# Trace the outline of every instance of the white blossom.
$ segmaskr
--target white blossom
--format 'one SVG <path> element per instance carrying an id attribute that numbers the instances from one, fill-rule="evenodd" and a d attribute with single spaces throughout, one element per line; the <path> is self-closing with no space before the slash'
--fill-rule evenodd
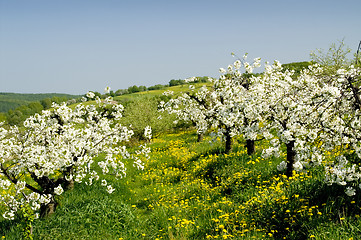
<path id="1" fill-rule="evenodd" d="M 58 187 L 54 188 L 54 192 L 56 195 L 60 195 L 63 193 L 63 189 L 60 184 Z"/>
<path id="2" fill-rule="evenodd" d="M 287 163 L 284 161 L 283 161 L 278 165 L 277 166 L 277 170 L 280 171 L 284 171 L 287 167 Z"/>
<path id="3" fill-rule="evenodd" d="M 95 96 L 96 95 L 92 92 L 88 92 L 86 95 L 89 99 L 93 99 Z"/>
<path id="4" fill-rule="evenodd" d="M 147 139 L 151 139 L 152 137 L 152 130 L 150 126 L 146 126 L 145 128 L 144 135 Z"/>
<path id="5" fill-rule="evenodd" d="M 293 164 L 293 168 L 297 171 L 301 171 L 303 168 L 303 166 L 301 162 L 299 161 L 298 161 Z"/>
<path id="6" fill-rule="evenodd" d="M 346 195 L 351 196 L 357 195 L 356 194 L 356 190 L 352 187 L 347 187 L 345 191 Z"/>
<path id="7" fill-rule="evenodd" d="M 116 190 L 110 185 L 108 185 L 106 190 L 108 190 L 106 191 L 110 194 L 114 192 Z"/>
<path id="8" fill-rule="evenodd" d="M 111 88 L 110 87 L 106 87 L 104 90 L 104 92 L 108 94 L 109 93 L 110 93 Z"/>
<path id="9" fill-rule="evenodd" d="M 107 182 L 104 178 L 101 182 L 102 187 L 103 186 L 107 186 Z"/>

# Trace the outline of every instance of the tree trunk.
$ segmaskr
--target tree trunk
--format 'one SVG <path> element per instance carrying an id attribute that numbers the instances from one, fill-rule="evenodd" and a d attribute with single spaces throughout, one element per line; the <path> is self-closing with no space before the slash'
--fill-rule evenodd
<path id="1" fill-rule="evenodd" d="M 73 190 L 74 188 L 74 180 L 72 179 L 68 181 L 66 180 L 65 180 L 64 184 L 64 188 L 65 192 L 67 190 Z"/>
<path id="2" fill-rule="evenodd" d="M 232 146 L 232 138 L 227 130 L 226 135 L 225 149 L 225 153 L 227 154 L 230 153 Z"/>
<path id="3" fill-rule="evenodd" d="M 354 78 L 350 76 L 351 77 L 347 77 L 348 83 L 349 83 L 349 87 L 350 87 L 353 93 L 354 101 L 355 101 L 354 104 L 354 108 L 357 110 L 361 110 L 361 101 L 359 93 L 359 88 L 353 84 L 353 82 Z"/>
<path id="4" fill-rule="evenodd" d="M 64 173 L 63 183 L 60 183 L 63 185 L 63 189 L 66 190 L 70 190 L 74 189 L 74 179 L 72 178 L 69 180 L 67 180 L 65 176 L 69 176 L 68 177 L 73 174 L 73 166 L 68 166 L 70 167 L 67 167 L 65 172 Z M 74 162 L 77 162 L 78 158 L 78 157 L 75 156 L 74 158 Z M 88 171 L 90 170 L 89 167 L 90 167 L 88 162 Z"/>
<path id="5" fill-rule="evenodd" d="M 295 141 L 293 140 L 286 144 L 287 150 L 287 163 L 286 176 L 291 178 L 293 170 L 293 165 L 295 162 L 295 158 L 296 152 L 294 151 L 294 147 Z"/>
<path id="6" fill-rule="evenodd" d="M 51 216 L 55 211 L 58 204 L 53 198 L 48 204 L 41 204 L 40 211 L 40 217 L 42 218 L 46 218 Z"/>
<path id="7" fill-rule="evenodd" d="M 253 140 L 247 139 L 246 142 L 247 154 L 249 155 L 253 155 L 255 151 L 255 141 Z"/>
<path id="8" fill-rule="evenodd" d="M 198 142 L 202 142 L 203 140 L 204 134 L 202 133 L 198 133 L 197 143 Z"/>

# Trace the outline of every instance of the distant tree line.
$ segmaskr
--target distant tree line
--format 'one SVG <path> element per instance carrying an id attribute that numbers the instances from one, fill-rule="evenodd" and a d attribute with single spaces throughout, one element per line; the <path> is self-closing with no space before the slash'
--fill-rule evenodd
<path id="1" fill-rule="evenodd" d="M 22 122 L 27 118 L 30 116 L 52 107 L 52 103 L 54 102 L 59 104 L 63 102 L 67 102 L 68 104 L 72 104 L 77 102 L 77 100 L 75 99 L 70 99 L 66 96 L 54 96 L 50 98 L 46 98 L 39 101 L 30 102 L 30 103 L 23 105 L 20 106 L 14 109 L 10 109 L 8 112 L 4 113 L 0 116 L 0 120 L 5 120 L 8 124 L 12 125 L 16 125 Z"/>
<path id="2" fill-rule="evenodd" d="M 303 70 L 311 65 L 315 63 L 315 62 L 308 61 L 305 61 L 301 62 L 295 62 L 286 64 L 282 64 L 282 68 L 285 70 L 287 70 L 294 71 L 296 75 L 299 75 L 301 72 Z"/>
<path id="3" fill-rule="evenodd" d="M 11 109 L 15 109 L 17 107 L 22 106 L 20 105 L 24 104 L 19 101 L 14 101 L 0 100 L 0 112 L 3 113 L 4 113 Z"/>
<path id="4" fill-rule="evenodd" d="M 169 81 L 169 83 L 164 85 L 160 84 L 148 87 L 144 86 L 143 85 L 139 86 L 134 85 L 129 87 L 126 89 L 120 89 L 114 92 L 115 91 L 110 91 L 109 95 L 113 97 L 122 95 L 148 91 L 155 90 L 160 90 L 165 88 L 168 87 L 174 86 L 187 84 L 186 80 L 181 79 L 175 80 L 177 79 L 173 79 Z M 192 82 L 194 83 L 203 82 L 207 82 L 209 77 L 205 76 L 203 77 L 198 77 Z M 101 93 L 93 92 L 100 97 L 105 95 L 103 95 L 99 94 Z"/>
<path id="5" fill-rule="evenodd" d="M 8 112 L 11 109 L 15 109 L 18 107 L 34 102 L 40 101 L 47 98 L 60 97 L 66 97 L 67 99 L 78 98 L 81 96 L 77 95 L 64 94 L 54 93 L 40 93 L 32 94 L 16 93 L 0 92 L 0 112 L 4 113 Z"/>

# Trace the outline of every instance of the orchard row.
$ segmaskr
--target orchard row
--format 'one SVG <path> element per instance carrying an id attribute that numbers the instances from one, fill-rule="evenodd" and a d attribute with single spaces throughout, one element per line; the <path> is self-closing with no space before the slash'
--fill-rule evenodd
<path id="1" fill-rule="evenodd" d="M 279 156 L 282 151 L 286 151 L 287 158 L 277 168 L 281 171 L 286 171 L 286 175 L 291 177 L 293 170 L 302 171 L 315 166 L 323 165 L 325 169 L 326 181 L 330 184 L 344 185 L 346 194 L 351 195 L 356 194 L 356 189 L 361 187 L 358 183 L 361 176 L 361 100 L 360 96 L 361 74 L 361 69 L 351 65 L 332 69 L 315 64 L 311 65 L 299 72 L 283 69 L 281 64 L 277 60 L 272 64 L 265 63 L 265 71 L 261 74 L 252 74 L 255 68 L 259 68 L 261 59 L 257 57 L 252 64 L 248 63 L 245 57 L 236 61 L 226 69 L 220 69 L 221 75 L 219 79 L 210 79 L 212 86 L 204 86 L 197 91 L 191 86 L 189 92 L 174 97 L 166 102 L 161 102 L 160 109 L 177 115 L 179 119 L 192 122 L 196 126 L 200 141 L 207 131 L 212 130 L 214 135 L 224 140 L 226 153 L 231 151 L 233 137 L 237 135 L 243 135 L 246 140 L 247 154 L 253 154 L 255 145 L 258 140 L 265 139 L 270 142 L 271 147 L 263 150 L 264 157 Z M 171 95 L 171 91 L 164 94 Z"/>

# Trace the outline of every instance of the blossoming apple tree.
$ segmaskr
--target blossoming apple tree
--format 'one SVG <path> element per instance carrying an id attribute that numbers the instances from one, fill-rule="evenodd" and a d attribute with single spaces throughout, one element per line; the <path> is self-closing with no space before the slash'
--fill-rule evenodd
<path id="1" fill-rule="evenodd" d="M 279 156 L 281 144 L 285 144 L 287 159 L 278 166 L 279 170 L 286 169 L 286 175 L 291 177 L 293 169 L 300 170 L 305 166 L 322 164 L 322 155 L 318 148 L 314 147 L 317 139 L 322 130 L 320 127 L 321 122 L 320 120 L 329 110 L 329 103 L 333 98 L 329 97 L 338 93 L 336 89 L 322 83 L 315 75 L 322 70 L 318 65 L 312 66 L 308 69 L 304 70 L 300 75 L 295 75 L 294 71 L 284 70 L 279 62 L 275 61 L 273 65 L 266 65 L 264 74 L 255 79 L 254 86 L 257 88 L 259 104 L 264 106 L 261 113 L 263 121 L 264 135 L 266 139 L 270 140 L 271 147 L 263 150 L 263 156 L 268 157 L 273 155 Z"/>
<path id="2" fill-rule="evenodd" d="M 332 75 L 320 76 L 325 83 L 337 89 L 339 93 L 334 99 L 333 103 L 330 107 L 331 110 L 327 120 L 322 122 L 323 134 L 327 136 L 324 140 L 324 147 L 326 151 L 334 153 L 335 161 L 326 166 L 326 181 L 330 184 L 335 183 L 346 187 L 346 194 L 351 196 L 356 194 L 356 189 L 361 187 L 359 181 L 361 178 L 361 169 L 360 165 L 361 161 L 361 93 L 360 89 L 361 83 L 361 69 L 352 65 L 346 68 L 344 67 L 338 69 L 336 74 Z"/>
<path id="3" fill-rule="evenodd" d="M 40 216 L 46 216 L 52 213 L 58 204 L 56 197 L 72 186 L 73 182 L 91 185 L 95 180 L 99 180 L 103 174 L 111 174 L 119 178 L 125 176 L 126 172 L 125 166 L 120 159 L 127 158 L 134 158 L 136 166 L 143 168 L 142 164 L 136 154 L 130 154 L 122 143 L 126 142 L 134 133 L 126 127 L 121 125 L 119 121 L 122 116 L 123 106 L 115 103 L 109 98 L 102 101 L 98 98 L 94 104 L 89 103 L 79 104 L 72 108 L 65 105 L 54 105 L 52 110 L 48 110 L 27 119 L 22 126 L 0 127 L 0 195 L 1 209 L 6 209 L 3 214 L 3 218 L 12 219 L 22 205 L 28 205 L 36 212 L 40 210 Z M 111 194 L 115 189 L 103 179 L 102 184 Z M 105 154 L 104 159 L 99 161 L 93 159 L 101 153 Z M 145 154 L 150 150 L 145 147 L 138 154 Z M 88 93 L 87 98 L 94 98 L 94 94 Z M 146 133 L 149 138 L 151 133 L 148 127 Z"/>
<path id="4" fill-rule="evenodd" d="M 235 61 L 233 65 L 229 65 L 226 70 L 221 67 L 220 71 L 222 74 L 219 79 L 213 79 L 213 87 L 214 91 L 211 93 L 213 105 L 213 121 L 218 128 L 218 132 L 225 137 L 226 153 L 231 150 L 232 137 L 236 135 L 243 135 L 246 140 L 246 146 L 248 154 L 250 155 L 254 153 L 254 143 L 261 131 L 259 113 L 260 109 L 255 97 L 254 88 L 252 85 L 252 73 L 254 69 L 260 67 L 260 58 L 255 58 L 252 65 L 245 61 L 248 55 L 244 55 L 242 60 L 239 59 Z"/>
<path id="5" fill-rule="evenodd" d="M 256 112 L 252 104 L 252 94 L 250 93 L 248 81 L 241 72 L 241 68 L 244 67 L 246 73 L 251 73 L 255 67 L 259 67 L 260 58 L 257 58 L 252 65 L 238 60 L 233 65 L 229 65 L 227 69 L 219 69 L 222 74 L 219 79 L 208 79 L 212 84 L 211 88 L 204 86 L 197 90 L 191 84 L 190 91 L 176 98 L 171 99 L 167 102 L 162 102 L 160 106 L 160 110 L 165 110 L 171 113 L 176 113 L 179 119 L 193 122 L 196 127 L 199 136 L 204 134 L 210 128 L 217 130 L 215 136 L 218 136 L 225 140 L 225 152 L 227 153 L 231 150 L 233 137 L 242 133 L 246 133 L 247 145 L 250 149 L 249 153 L 252 154 L 254 150 L 254 141 L 257 136 L 258 128 L 258 124 Z"/>
<path id="6" fill-rule="evenodd" d="M 196 127 L 198 136 L 198 142 L 202 141 L 204 135 L 210 127 L 209 118 L 209 96 L 211 92 L 206 86 L 201 87 L 197 92 L 192 84 L 188 89 L 190 90 L 177 97 L 169 99 L 167 102 L 161 101 L 159 105 L 159 111 L 163 112 L 164 110 L 170 114 L 175 114 L 179 120 L 190 122 Z M 167 91 L 163 93 L 169 96 L 173 95 L 173 92 Z M 185 80 L 188 82 L 194 81 L 194 78 Z"/>

